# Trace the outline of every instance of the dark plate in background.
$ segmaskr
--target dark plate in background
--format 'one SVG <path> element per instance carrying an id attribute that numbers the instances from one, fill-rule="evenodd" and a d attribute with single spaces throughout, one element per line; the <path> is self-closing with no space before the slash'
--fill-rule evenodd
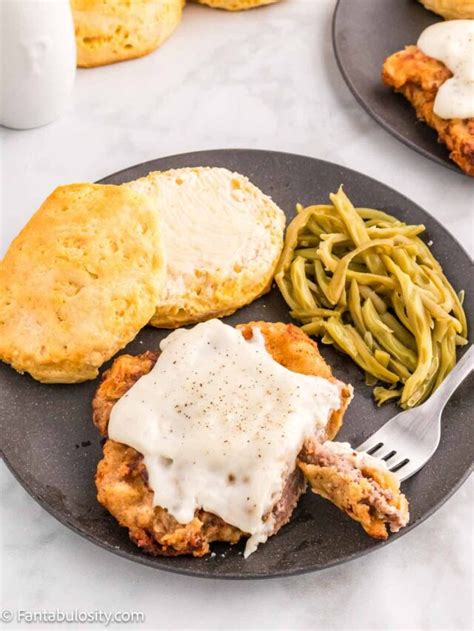
<path id="1" fill-rule="evenodd" d="M 408 45 L 416 43 L 421 32 L 430 25 L 442 20 L 440 16 L 426 9 L 416 0 L 338 0 L 333 21 L 333 43 L 337 61 L 342 75 L 351 91 L 362 106 L 380 125 L 405 144 L 430 159 L 459 173 L 464 174 L 461 170 L 449 157 L 449 151 L 444 144 L 439 143 L 437 133 L 430 127 L 417 119 L 414 108 L 404 97 L 383 84 L 381 76 L 383 62 L 390 55 Z"/>
<path id="2" fill-rule="evenodd" d="M 245 561 L 241 555 L 243 546 L 215 545 L 216 556 L 200 559 L 183 557 L 171 559 L 149 557 L 128 540 L 127 532 L 96 502 L 94 480 L 96 465 L 101 456 L 101 440 L 91 421 L 91 401 L 98 381 L 75 385 L 43 385 L 0 364 L 0 419 L 5 462 L 32 497 L 61 522 L 85 538 L 121 556 L 160 569 L 198 576 L 222 578 L 265 578 L 318 570 L 356 557 L 385 545 L 365 535 L 361 528 L 328 502 L 310 493 L 303 498 L 290 523 Z M 433 250 L 456 289 L 465 288 L 467 314 L 473 314 L 473 296 L 471 264 L 466 253 L 448 232 L 423 210 L 394 190 L 364 175 L 337 165 L 306 157 L 274 152 L 243 150 L 203 151 L 165 158 L 132 167 L 106 178 L 101 182 L 118 184 L 146 175 L 149 171 L 189 166 L 223 166 L 245 174 L 284 209 L 289 219 L 293 217 L 295 204 L 327 203 L 328 195 L 344 183 L 346 191 L 355 204 L 383 209 L 408 222 L 424 223 L 427 228 L 425 239 L 433 241 Z M 403 486 L 411 504 L 410 526 L 388 540 L 393 541 L 425 519 L 450 496 L 468 474 L 472 455 L 472 382 L 465 381 L 445 409 L 441 446 L 427 466 Z M 337 438 L 359 444 L 397 412 L 395 404 L 376 409 L 362 373 L 349 358 L 321 344 L 323 353 L 338 378 L 354 384 L 356 396 L 346 415 L 344 427 Z M 278 291 L 274 288 L 270 293 L 224 321 L 233 324 L 253 320 L 288 321 L 288 310 Z M 168 332 L 146 327 L 125 350 L 134 354 L 158 347 L 159 342 Z"/>

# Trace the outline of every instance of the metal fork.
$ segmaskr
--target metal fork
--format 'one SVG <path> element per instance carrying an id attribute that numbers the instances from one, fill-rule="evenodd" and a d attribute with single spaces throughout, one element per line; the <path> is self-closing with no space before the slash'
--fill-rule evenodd
<path id="1" fill-rule="evenodd" d="M 474 368 L 474 345 L 471 346 L 433 394 L 420 406 L 401 413 L 390 420 L 358 447 L 357 451 L 364 451 L 385 461 L 389 469 L 395 473 L 400 481 L 404 481 L 420 470 L 433 455 L 439 445 L 441 433 L 441 415 L 447 402 L 458 387 Z"/>

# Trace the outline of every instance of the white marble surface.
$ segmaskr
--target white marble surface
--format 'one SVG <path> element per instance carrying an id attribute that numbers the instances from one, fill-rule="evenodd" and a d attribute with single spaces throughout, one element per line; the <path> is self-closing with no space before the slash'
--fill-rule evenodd
<path id="1" fill-rule="evenodd" d="M 329 32 L 334 0 L 286 0 L 268 8 L 236 15 L 194 6 L 187 7 L 182 24 L 172 39 L 158 53 L 134 62 L 79 72 L 70 109 L 60 121 L 40 129 L 23 132 L 1 129 L 1 252 L 48 193 L 59 183 L 98 179 L 133 164 L 161 156 L 204 148 L 247 147 L 283 150 L 319 157 L 353 167 L 402 191 L 434 215 L 472 252 L 472 182 L 417 155 L 378 127 L 356 103 L 340 77 L 333 56 Z M 136 628 L 177 629 L 469 629 L 472 623 L 471 566 L 472 481 L 465 484 L 438 513 L 398 542 L 357 561 L 316 574 L 279 580 L 241 583 L 199 580 L 156 572 L 111 555 L 79 538 L 54 520 L 31 499 L 2 464 L 1 470 L 2 524 L 1 580 L 4 606 L 11 609 L 122 610 L 143 611 L 147 621 Z M 14 622 L 5 628 L 23 628 Z M 31 624 L 27 628 L 49 628 Z"/>

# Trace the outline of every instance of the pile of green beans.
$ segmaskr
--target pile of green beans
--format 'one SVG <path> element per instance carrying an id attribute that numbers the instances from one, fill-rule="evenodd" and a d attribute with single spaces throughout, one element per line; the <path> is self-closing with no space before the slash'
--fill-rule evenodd
<path id="1" fill-rule="evenodd" d="M 308 334 L 320 337 L 323 343 L 331 344 L 347 354 L 365 371 L 367 385 L 386 384 L 374 387 L 374 397 L 378 405 L 397 398 L 402 408 L 410 408 L 420 404 L 437 388 L 456 363 L 456 346 L 467 344 L 467 321 L 462 305 L 464 292 L 456 293 L 428 247 L 418 236 L 425 229 L 423 225 L 408 225 L 381 211 L 368 208 L 354 208 L 341 186 L 337 194 L 330 194 L 331 205 L 297 206 L 297 214 L 287 229 L 284 249 L 274 278 L 295 319 L 303 323 L 302 329 Z"/>

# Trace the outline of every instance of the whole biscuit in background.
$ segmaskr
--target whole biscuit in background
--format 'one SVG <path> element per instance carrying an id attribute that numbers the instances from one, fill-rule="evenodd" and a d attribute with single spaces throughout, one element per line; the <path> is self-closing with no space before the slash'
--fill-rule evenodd
<path id="1" fill-rule="evenodd" d="M 196 167 L 171 170 L 166 172 L 155 172 L 126 185 L 134 190 L 145 193 L 154 199 L 159 212 L 167 270 L 166 285 L 151 322 L 153 326 L 172 328 L 230 314 L 254 300 L 270 289 L 275 269 L 282 249 L 285 218 L 283 211 L 266 195 L 243 176 L 223 168 Z"/>
<path id="2" fill-rule="evenodd" d="M 73 383 L 95 378 L 98 368 L 131 340 L 152 316 L 164 282 L 165 265 L 163 259 L 156 209 L 150 199 L 125 187 L 87 184 L 73 184 L 57 188 L 45 201 L 11 245 L 0 265 L 0 359 L 10 364 L 19 372 L 28 372 L 37 380 L 49 383 Z"/>
<path id="3" fill-rule="evenodd" d="M 440 15 L 448 20 L 453 19 L 474 19 L 474 0 L 420 0 L 424 7 Z"/>
<path id="4" fill-rule="evenodd" d="M 251 9 L 253 8 L 278 2 L 280 0 L 194 0 L 194 1 L 208 6 L 214 8 L 222 9 L 230 11 L 237 11 Z"/>
<path id="5" fill-rule="evenodd" d="M 71 0 L 75 28 L 77 52 L 77 65 L 81 67 L 90 67 L 113 63 L 146 55 L 160 46 L 173 32 L 180 22 L 184 0 Z"/>

